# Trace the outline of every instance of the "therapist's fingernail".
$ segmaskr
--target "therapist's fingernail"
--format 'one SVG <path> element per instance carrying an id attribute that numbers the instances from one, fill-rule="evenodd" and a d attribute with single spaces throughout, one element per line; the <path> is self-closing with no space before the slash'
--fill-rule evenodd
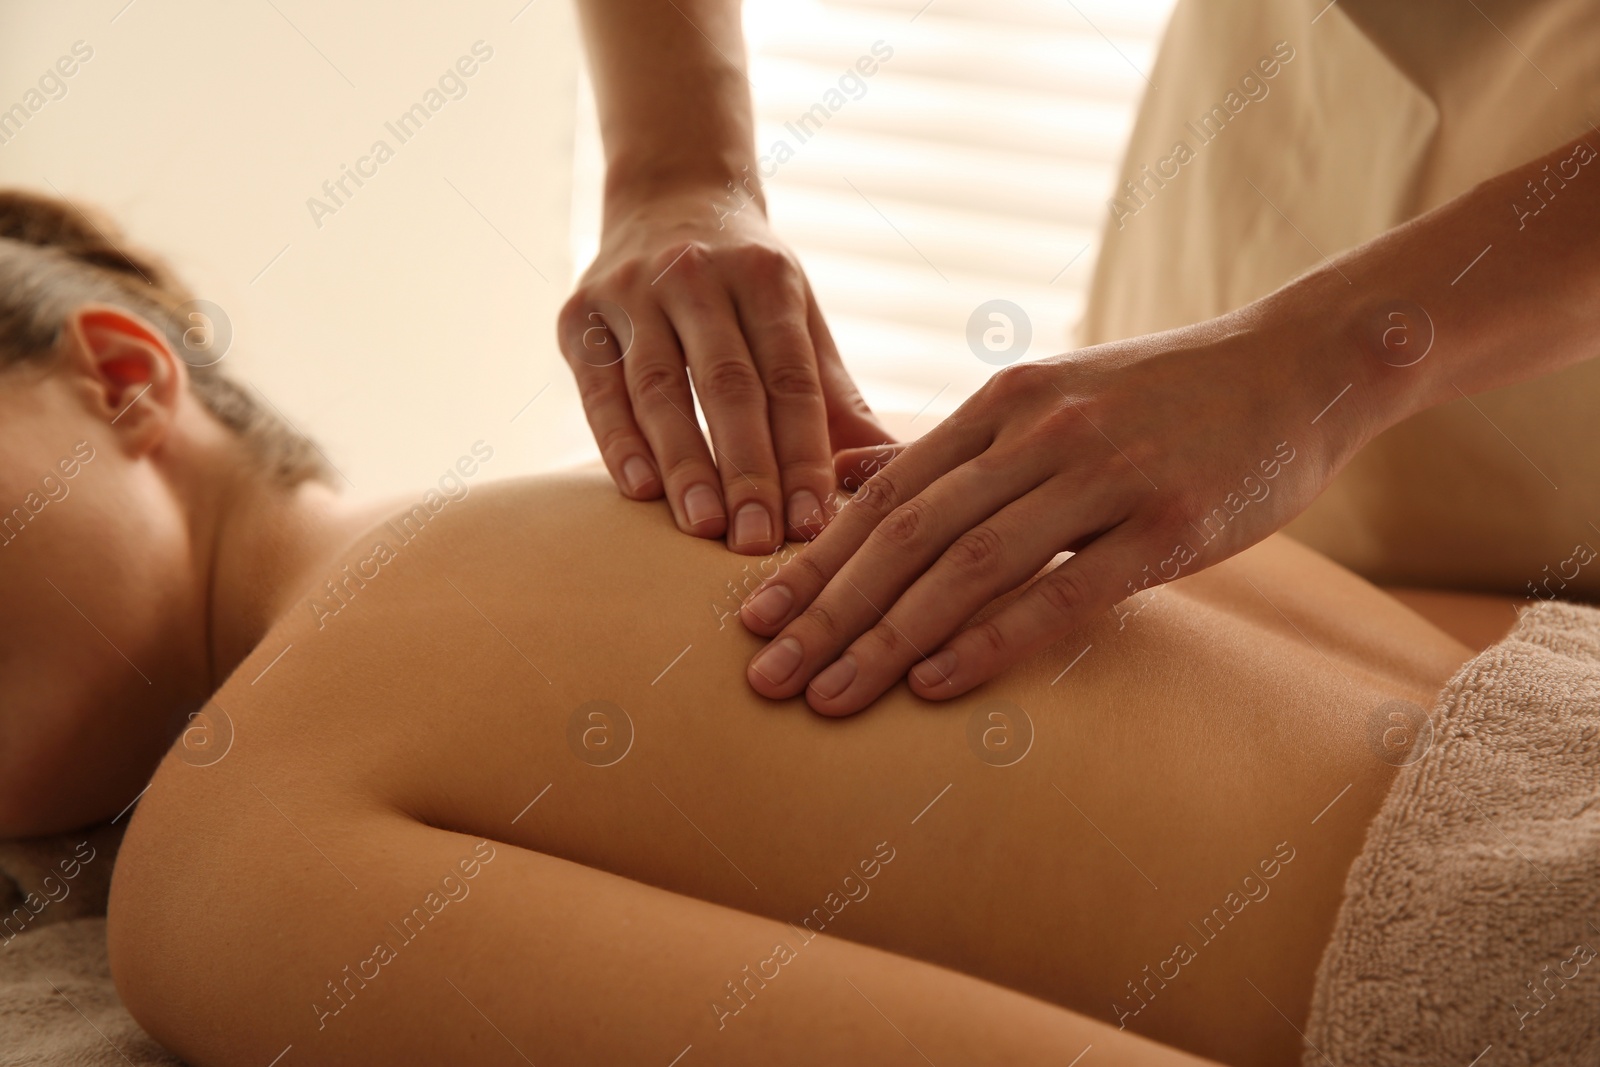
<path id="1" fill-rule="evenodd" d="M 768 646 L 752 660 L 750 667 L 772 684 L 777 685 L 781 684 L 791 676 L 800 663 L 802 656 L 801 644 L 793 637 L 784 637 Z"/>
<path id="2" fill-rule="evenodd" d="M 720 500 L 714 489 L 703 483 L 698 483 L 685 492 L 683 500 L 683 508 L 689 526 L 698 526 L 706 522 L 722 517 L 724 513 Z"/>
<path id="3" fill-rule="evenodd" d="M 767 625 L 777 625 L 787 616 L 793 603 L 793 595 L 786 585 L 778 584 L 765 587 L 753 596 L 745 606 L 758 620 Z"/>
<path id="4" fill-rule="evenodd" d="M 644 487 L 654 478 L 654 471 L 648 461 L 638 456 L 632 456 L 625 461 L 622 470 L 624 480 L 630 492 L 636 494 L 642 492 Z"/>
<path id="5" fill-rule="evenodd" d="M 737 513 L 734 524 L 733 539 L 733 546 L 738 548 L 769 544 L 772 537 L 772 520 L 766 509 L 758 503 L 750 502 L 742 506 Z"/>
<path id="6" fill-rule="evenodd" d="M 856 677 L 857 667 L 853 654 L 847 652 L 838 660 L 813 679 L 810 686 L 823 699 L 831 699 L 841 694 Z"/>
<path id="7" fill-rule="evenodd" d="M 796 492 L 791 496 L 788 507 L 788 523 L 793 528 L 801 530 L 820 530 L 825 524 L 826 518 L 820 501 L 815 494 L 808 490 L 803 489 Z"/>
<path id="8" fill-rule="evenodd" d="M 954 650 L 945 649 L 926 660 L 911 671 L 911 678 L 916 684 L 925 688 L 931 688 L 942 683 L 948 683 L 957 663 L 957 655 Z"/>

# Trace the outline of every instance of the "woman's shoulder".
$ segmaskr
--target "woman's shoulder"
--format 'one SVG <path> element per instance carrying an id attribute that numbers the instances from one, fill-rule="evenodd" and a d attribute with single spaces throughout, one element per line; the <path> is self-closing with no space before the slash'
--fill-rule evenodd
<path id="1" fill-rule="evenodd" d="M 466 475 L 465 457 L 437 479 L 410 492 L 394 495 L 380 507 L 381 518 L 349 547 L 359 553 L 367 543 L 385 541 L 400 547 L 465 537 L 477 538 L 497 533 L 539 536 L 591 518 L 600 518 L 608 524 L 652 524 L 656 507 L 622 499 L 602 467 L 587 467 L 490 479 Z M 424 538 L 431 531 L 442 536 Z"/>
<path id="2" fill-rule="evenodd" d="M 248 673 L 271 647 L 273 637 L 324 631 L 347 615 L 358 615 L 361 603 L 433 594 L 441 580 L 498 568 L 502 583 L 529 584 L 542 572 L 595 565 L 619 549 L 660 538 L 654 549 L 670 556 L 674 547 L 666 538 L 675 529 L 665 502 L 632 502 L 621 497 L 603 470 L 579 469 L 491 480 L 473 479 L 454 468 L 426 487 L 391 498 L 378 509 L 376 521 L 356 537 L 307 583 L 274 626 L 274 632 L 238 670 Z"/>

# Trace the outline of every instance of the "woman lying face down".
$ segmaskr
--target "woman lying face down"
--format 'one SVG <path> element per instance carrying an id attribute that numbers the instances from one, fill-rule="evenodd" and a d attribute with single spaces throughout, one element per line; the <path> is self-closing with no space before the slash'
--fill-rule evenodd
<path id="1" fill-rule="evenodd" d="M 110 224 L 59 202 L 9 192 L 0 197 L 0 603 L 11 605 L 0 628 L 0 834 L 13 836 L 54 831 L 110 818 L 136 797 L 176 732 L 250 649 L 285 606 L 285 578 L 304 573 L 366 524 L 365 510 L 341 500 L 329 484 L 331 471 L 310 443 L 292 431 L 251 388 L 234 383 L 193 346 L 186 294 L 159 261 L 128 256 Z"/>
<path id="2" fill-rule="evenodd" d="M 864 714 L 837 721 L 751 693 L 743 669 L 758 641 L 734 622 L 750 561 L 676 532 L 665 506 L 624 502 L 598 472 L 484 484 L 484 449 L 465 442 L 451 481 L 368 506 L 341 500 L 316 454 L 216 372 L 182 359 L 181 292 L 155 266 L 90 247 L 70 208 L 12 199 L 0 204 L 5 369 L 0 380 L 0 505 L 27 513 L 0 548 L 2 825 L 7 834 L 52 831 L 116 816 L 141 793 L 116 867 L 108 934 L 118 992 L 145 1029 L 192 1063 L 706 1063 L 1069 1062 L 1089 1044 L 1099 1064 L 1282 1063 L 1297 1057 L 1315 974 L 1349 867 L 1402 759 L 1378 740 L 1396 708 L 1425 706 L 1471 651 L 1368 583 L 1276 536 L 1212 570 L 1142 594 L 1139 610 L 1108 616 L 970 695 L 933 707 L 897 687 Z"/>

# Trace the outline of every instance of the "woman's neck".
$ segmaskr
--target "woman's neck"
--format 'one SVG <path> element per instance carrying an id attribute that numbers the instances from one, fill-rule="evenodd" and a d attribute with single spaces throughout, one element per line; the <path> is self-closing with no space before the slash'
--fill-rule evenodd
<path id="1" fill-rule="evenodd" d="M 304 589 L 318 581 L 336 558 L 362 531 L 381 521 L 385 506 L 377 503 L 355 503 L 345 500 L 333 489 L 316 481 L 285 488 L 251 473 L 241 473 L 220 495 L 211 531 L 206 584 L 208 692 L 213 692 L 239 666 Z"/>

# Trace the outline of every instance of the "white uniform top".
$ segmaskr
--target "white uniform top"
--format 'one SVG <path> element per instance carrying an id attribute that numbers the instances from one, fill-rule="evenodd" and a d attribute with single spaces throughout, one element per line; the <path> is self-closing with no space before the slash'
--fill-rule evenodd
<path id="1" fill-rule="evenodd" d="M 1179 0 L 1153 69 L 1119 180 L 1139 183 L 1112 204 L 1079 338 L 1087 345 L 1192 323 L 1246 304 L 1323 261 L 1590 130 L 1600 144 L 1600 0 L 1260 0 Z M 1600 540 L 1600 359 L 1555 374 L 1422 412 L 1373 440 L 1288 532 L 1374 580 L 1402 584 L 1467 584 L 1528 594 L 1527 584 L 1600 598 Z M 1584 234 L 1597 256 L 1600 234 Z M 1587 167 L 1579 180 L 1600 181 Z"/>

